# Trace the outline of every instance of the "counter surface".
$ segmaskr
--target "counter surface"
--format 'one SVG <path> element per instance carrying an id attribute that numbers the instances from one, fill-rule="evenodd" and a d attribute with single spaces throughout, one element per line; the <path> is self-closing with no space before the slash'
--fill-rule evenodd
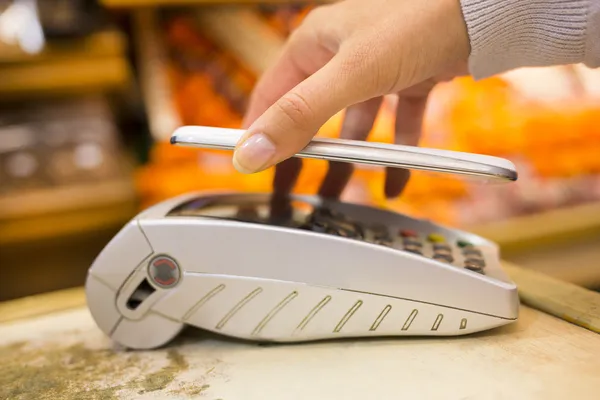
<path id="1" fill-rule="evenodd" d="M 466 337 L 422 339 L 412 338 L 325 342 L 297 345 L 258 345 L 235 341 L 196 330 L 187 331 L 169 347 L 154 351 L 133 352 L 115 348 L 97 328 L 85 307 L 66 308 L 47 314 L 49 302 L 46 298 L 40 306 L 45 314 L 6 318 L 0 325 L 0 399 L 154 399 L 210 399 L 214 400 L 323 399 L 342 399 L 347 400 L 416 398 L 431 399 L 596 399 L 600 362 L 600 334 L 523 305 L 519 322 L 495 330 Z M 5 306 L 0 314 L 10 311 Z"/>

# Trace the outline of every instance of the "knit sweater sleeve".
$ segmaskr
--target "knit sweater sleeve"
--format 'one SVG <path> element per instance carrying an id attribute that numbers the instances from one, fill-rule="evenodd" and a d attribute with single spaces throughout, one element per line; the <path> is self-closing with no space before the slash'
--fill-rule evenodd
<path id="1" fill-rule="evenodd" d="M 470 72 L 477 80 L 520 67 L 539 67 L 583 63 L 592 68 L 600 67 L 600 0 L 460 0 L 471 46 L 469 62 Z"/>

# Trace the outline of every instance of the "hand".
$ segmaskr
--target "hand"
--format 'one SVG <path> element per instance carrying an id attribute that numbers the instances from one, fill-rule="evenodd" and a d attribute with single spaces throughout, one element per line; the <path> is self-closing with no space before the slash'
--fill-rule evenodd
<path id="1" fill-rule="evenodd" d="M 293 32 L 277 61 L 261 78 L 254 90 L 244 124 L 247 130 L 236 147 L 233 161 L 237 170 L 246 173 L 259 172 L 278 163 L 273 187 L 276 193 L 285 193 L 291 191 L 300 172 L 301 159 L 289 158 L 306 146 L 322 125 L 336 113 L 347 108 L 341 132 L 341 138 L 365 140 L 372 127 L 384 94 L 398 94 L 395 142 L 401 144 L 417 146 L 421 130 L 422 119 L 429 93 L 436 83 L 466 73 L 466 63 L 470 50 L 468 36 L 461 12 L 459 0 L 373 0 L 369 2 L 361 0 L 346 0 L 341 2 L 320 7 L 310 12 L 299 28 Z M 338 197 L 352 174 L 352 164 L 330 162 L 330 169 L 320 190 L 321 196 Z M 399 169 L 388 169 L 385 192 L 388 197 L 398 196 L 408 179 L 408 171 Z"/>

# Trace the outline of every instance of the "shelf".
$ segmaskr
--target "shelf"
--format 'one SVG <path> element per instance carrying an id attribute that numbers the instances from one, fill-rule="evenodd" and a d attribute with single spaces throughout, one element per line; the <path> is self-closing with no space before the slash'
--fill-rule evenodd
<path id="1" fill-rule="evenodd" d="M 46 189 L 38 189 L 22 193 L 0 196 L 0 222 L 16 218 L 29 218 L 29 217 L 90 207 L 102 206 L 127 201 L 135 197 L 134 183 L 128 179 L 112 179 L 101 182 L 95 182 L 62 187 L 53 187 Z M 43 203 L 39 199 L 44 199 Z"/>
<path id="2" fill-rule="evenodd" d="M 0 246 L 10 246 L 29 242 L 76 236 L 80 234 L 103 230 L 124 225 L 127 221 L 135 216 L 138 211 L 136 203 L 132 201 L 114 204 L 110 206 L 92 208 L 65 213 L 41 216 L 29 219 L 17 220 L 2 223 L 0 230 Z"/>
<path id="3" fill-rule="evenodd" d="M 35 241 L 67 236 L 102 229 L 123 223 L 137 213 L 137 201 L 132 183 L 127 181 L 115 181 L 90 185 L 86 188 L 79 187 L 53 190 L 46 195 L 37 191 L 29 195 L 14 196 L 0 199 L 0 208 L 3 212 L 0 221 L 0 246 L 7 246 L 31 241 Z M 26 209 L 27 213 L 19 212 Z M 39 201 L 44 198 L 44 202 Z"/>
<path id="4" fill-rule="evenodd" d="M 131 79 L 131 71 L 126 55 L 126 39 L 119 31 L 107 30 L 82 38 L 50 42 L 41 53 L 33 55 L 26 54 L 14 49 L 6 49 L 6 46 L 0 49 L 0 93 L 3 102 L 15 99 L 28 99 L 32 97 L 59 94 L 89 93 L 99 91 L 115 90 L 125 87 Z"/>
<path id="5" fill-rule="evenodd" d="M 105 206 L 11 221 L 7 224 L 3 221 L 0 226 L 0 275 L 4 278 L 0 283 L 0 299 L 20 298 L 24 296 L 78 286 L 84 282 L 87 270 L 104 247 L 135 214 L 137 210 L 135 202 L 122 202 Z"/>
<path id="6" fill-rule="evenodd" d="M 9 63 L 39 62 L 55 60 L 65 58 L 69 59 L 78 58 L 105 57 L 113 57 L 125 55 L 126 49 L 126 38 L 123 33 L 117 30 L 107 29 L 82 38 L 58 40 L 48 42 L 44 50 L 37 54 L 28 54 L 13 46 L 8 46 L 0 42 L 0 67 Z"/>
<path id="7" fill-rule="evenodd" d="M 78 58 L 44 62 L 0 68 L 0 74 L 2 78 L 0 82 L 0 93 L 4 101 L 19 98 L 24 98 L 39 95 L 86 93 L 109 90 L 116 90 L 124 87 L 130 79 L 130 71 L 128 61 L 123 57 L 108 57 L 106 58 L 90 59 Z"/>

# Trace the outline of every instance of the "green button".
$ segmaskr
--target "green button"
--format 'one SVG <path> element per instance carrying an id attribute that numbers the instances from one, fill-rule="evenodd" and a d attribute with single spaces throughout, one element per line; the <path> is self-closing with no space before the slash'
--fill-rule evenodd
<path id="1" fill-rule="evenodd" d="M 458 246 L 462 248 L 467 247 L 472 247 L 473 245 L 471 243 L 464 240 L 459 240 L 457 243 Z"/>

